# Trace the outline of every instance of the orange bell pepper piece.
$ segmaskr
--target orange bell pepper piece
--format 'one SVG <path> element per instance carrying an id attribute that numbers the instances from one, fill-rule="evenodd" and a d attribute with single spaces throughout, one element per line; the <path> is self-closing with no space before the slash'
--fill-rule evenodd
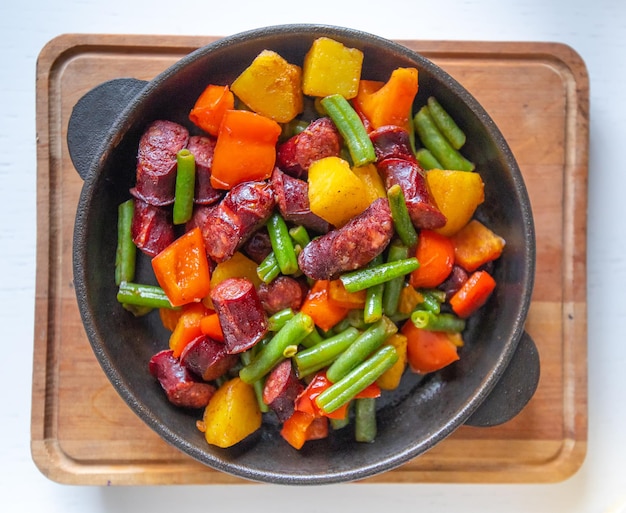
<path id="1" fill-rule="evenodd" d="M 312 318 L 316 326 L 325 331 L 329 330 L 348 315 L 349 309 L 336 304 L 329 299 L 329 280 L 319 280 L 314 283 L 304 300 L 300 310 Z"/>
<path id="2" fill-rule="evenodd" d="M 280 433 L 283 438 L 292 446 L 297 449 L 301 449 L 307 440 L 307 431 L 312 424 L 316 417 L 312 414 L 300 411 L 294 411 L 290 418 L 283 423 Z"/>
<path id="3" fill-rule="evenodd" d="M 468 272 L 472 272 L 488 262 L 499 258 L 505 246 L 505 240 L 499 236 L 479 221 L 474 219 L 467 224 L 458 232 L 452 238 L 454 249 L 456 263 L 462 267 Z"/>
<path id="4" fill-rule="evenodd" d="M 218 313 L 212 312 L 200 319 L 200 328 L 203 334 L 207 335 L 214 340 L 222 342 L 224 341 L 224 336 L 219 319 Z"/>
<path id="5" fill-rule="evenodd" d="M 211 185 L 218 189 L 230 189 L 241 182 L 265 180 L 270 177 L 274 167 L 276 156 L 276 144 L 281 132 L 280 124 L 271 119 L 250 111 L 238 110 L 228 110 L 224 113 L 218 134 L 212 164 Z"/>
<path id="6" fill-rule="evenodd" d="M 409 279 L 409 284 L 415 288 L 430 288 L 439 286 L 449 275 L 455 262 L 454 246 L 451 240 L 447 237 L 430 230 L 423 230 L 420 231 L 415 255 L 420 264 L 419 268 L 412 272 Z"/>
<path id="7" fill-rule="evenodd" d="M 451 341 L 446 332 L 432 331 L 418 328 L 409 320 L 402 327 L 401 332 L 407 339 L 407 357 L 409 365 L 412 371 L 422 374 L 437 371 L 459 359 L 456 345 Z"/>
<path id="8" fill-rule="evenodd" d="M 152 266 L 157 280 L 173 306 L 180 306 L 188 303 L 200 301 L 210 292 L 210 271 L 204 243 L 200 229 L 196 227 L 177 239 L 152 259 Z"/>
<path id="9" fill-rule="evenodd" d="M 162 323 L 165 328 L 171 332 L 175 329 L 177 323 L 182 313 L 182 309 L 160 308 L 159 311 L 159 315 Z"/>
<path id="10" fill-rule="evenodd" d="M 455 294 L 451 297 L 449 302 L 454 312 L 461 318 L 467 318 L 479 308 L 484 305 L 496 286 L 496 282 L 490 274 L 485 271 L 475 271 Z"/>
<path id="11" fill-rule="evenodd" d="M 189 119 L 197 126 L 213 136 L 217 136 L 221 122 L 225 112 L 234 108 L 234 94 L 230 91 L 229 86 L 224 86 L 209 84 L 198 98 L 189 115 Z"/>
<path id="12" fill-rule="evenodd" d="M 177 358 L 181 355 L 185 347 L 192 341 L 203 334 L 200 325 L 202 318 L 206 316 L 207 311 L 202 303 L 191 303 L 182 307 L 180 316 L 172 333 L 169 339 L 169 347 L 173 352 L 173 356 Z"/>
<path id="13" fill-rule="evenodd" d="M 361 81 L 358 94 L 354 100 L 356 109 L 364 114 L 369 121 L 373 130 L 388 125 L 393 125 L 408 129 L 410 125 L 410 117 L 414 100 L 418 91 L 418 72 L 416 68 L 398 68 L 393 71 L 389 79 L 382 87 L 378 88 L 376 81 Z"/>

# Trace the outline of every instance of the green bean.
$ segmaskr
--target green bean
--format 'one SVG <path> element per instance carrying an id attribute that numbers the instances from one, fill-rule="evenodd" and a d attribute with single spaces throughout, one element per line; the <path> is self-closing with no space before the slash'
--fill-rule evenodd
<path id="1" fill-rule="evenodd" d="M 465 134 L 460 128 L 455 121 L 441 105 L 436 98 L 432 96 L 428 98 L 427 103 L 433 120 L 441 132 L 454 149 L 458 150 L 465 144 L 466 140 Z"/>
<path id="2" fill-rule="evenodd" d="M 270 252 L 261 263 L 257 266 L 257 276 L 265 283 L 270 283 L 280 274 L 281 270 L 275 255 L 274 252 Z"/>
<path id="3" fill-rule="evenodd" d="M 416 114 L 414 120 L 417 133 L 422 143 L 446 169 L 452 170 L 473 171 L 475 166 L 452 147 L 445 137 L 441 133 L 435 124 L 430 114 L 428 106 L 424 106 Z"/>
<path id="4" fill-rule="evenodd" d="M 442 169 L 443 167 L 441 164 L 427 148 L 420 148 L 415 155 L 418 162 L 422 168 L 426 170 L 437 169 Z"/>
<path id="5" fill-rule="evenodd" d="M 279 331 L 283 327 L 285 323 L 295 315 L 294 311 L 290 308 L 286 308 L 276 313 L 269 317 L 268 322 L 268 331 L 273 332 Z"/>
<path id="6" fill-rule="evenodd" d="M 363 362 L 346 375 L 339 381 L 333 384 L 318 395 L 315 401 L 318 407 L 325 413 L 331 413 L 351 400 L 359 393 L 373 383 L 387 370 L 394 365 L 398 359 L 398 355 L 395 349 L 392 345 L 385 345 L 379 349 L 369 358 Z"/>
<path id="7" fill-rule="evenodd" d="M 308 127 L 309 123 L 300 119 L 294 118 L 293 120 L 282 124 L 281 128 L 282 128 L 280 137 L 281 141 L 285 141 L 295 135 L 297 135 L 303 131 Z"/>
<path id="8" fill-rule="evenodd" d="M 269 411 L 268 405 L 263 401 L 263 395 L 264 379 L 259 379 L 252 384 L 254 391 L 260 411 L 265 413 Z M 247 365 L 251 363 L 253 357 L 252 350 L 249 350 L 241 353 L 240 358 L 243 365 Z"/>
<path id="9" fill-rule="evenodd" d="M 374 398 L 358 398 L 354 400 L 355 408 L 355 440 L 359 442 L 373 442 L 376 437 L 377 431 L 376 407 L 376 402 Z"/>
<path id="10" fill-rule="evenodd" d="M 399 184 L 395 184 L 388 189 L 387 194 L 393 222 L 396 232 L 403 243 L 408 247 L 414 247 L 417 243 L 418 236 L 408 211 L 403 190 Z"/>
<path id="11" fill-rule="evenodd" d="M 426 289 L 428 290 L 421 289 L 420 292 L 424 300 L 418 305 L 417 304 L 417 309 L 422 310 L 426 310 L 431 312 L 435 314 L 439 314 L 441 310 L 441 305 L 445 300 L 445 292 L 435 289 Z"/>
<path id="12" fill-rule="evenodd" d="M 293 361 L 297 369 L 299 377 L 303 377 L 313 373 L 329 365 L 356 340 L 360 333 L 356 328 L 350 327 L 338 334 L 323 340 L 316 345 L 299 352 L 293 357 Z"/>
<path id="13" fill-rule="evenodd" d="M 289 230 L 289 234 L 296 243 L 303 249 L 310 241 L 310 237 L 305 227 L 301 225 L 290 228 Z"/>
<path id="14" fill-rule="evenodd" d="M 345 288 L 349 292 L 354 292 L 366 289 L 374 285 L 387 282 L 395 278 L 407 275 L 419 267 L 419 262 L 414 256 L 406 259 L 390 262 L 386 262 L 373 267 L 367 267 L 359 270 L 344 274 L 340 278 Z"/>
<path id="15" fill-rule="evenodd" d="M 316 326 L 301 342 L 301 345 L 306 348 L 312 347 L 325 340 L 320 334 Z"/>
<path id="16" fill-rule="evenodd" d="M 134 213 L 134 200 L 130 199 L 118 205 L 118 221 L 117 225 L 118 231 L 115 265 L 115 282 L 118 287 L 123 282 L 132 282 L 135 276 L 136 258 L 136 252 L 137 248 L 132 239 L 131 230 L 132 221 Z"/>
<path id="17" fill-rule="evenodd" d="M 370 139 L 360 118 L 356 112 L 345 98 L 337 93 L 326 97 L 321 100 L 321 104 L 336 126 L 344 141 L 349 150 L 352 160 L 355 166 L 361 166 L 375 161 L 376 157 L 373 144 Z"/>
<path id="18" fill-rule="evenodd" d="M 293 274 L 298 270 L 298 265 L 293 243 L 285 221 L 278 213 L 273 213 L 267 223 L 267 227 L 273 251 L 279 266 L 281 272 L 286 275 Z"/>
<path id="19" fill-rule="evenodd" d="M 455 333 L 460 333 L 465 329 L 466 321 L 453 314 L 447 313 L 434 314 L 434 313 L 424 310 L 416 310 L 411 315 L 411 320 L 416 327 L 431 331 L 443 331 Z"/>
<path id="20" fill-rule="evenodd" d="M 368 324 L 373 323 L 381 319 L 383 314 L 383 301 L 384 283 L 380 283 L 367 288 L 366 293 L 366 298 L 363 313 L 363 321 Z M 369 266 L 372 267 L 383 263 L 382 253 L 373 259 Z"/>
<path id="21" fill-rule="evenodd" d="M 310 316 L 302 312 L 298 312 L 290 319 L 285 324 L 281 330 L 277 332 L 259 352 L 251 362 L 240 370 L 239 377 L 245 382 L 251 384 L 265 376 L 272 368 L 284 358 L 283 354 L 286 348 L 291 345 L 296 345 L 313 330 L 314 324 Z"/>
<path id="22" fill-rule="evenodd" d="M 397 332 L 397 326 L 386 317 L 382 317 L 380 320 L 373 324 L 356 338 L 349 347 L 334 360 L 328 369 L 326 375 L 329 381 L 334 383 L 340 380 L 353 369 L 366 359 L 372 352 L 379 348 L 388 337 Z"/>
<path id="23" fill-rule="evenodd" d="M 388 316 L 392 316 L 396 314 L 400 298 L 401 291 L 404 285 L 404 277 L 400 276 L 389 281 L 384 284 L 383 300 L 382 304 L 384 314 Z M 395 240 L 390 244 L 388 252 L 387 261 L 389 262 L 401 260 L 408 258 L 409 252 L 408 247 Z"/>
<path id="24" fill-rule="evenodd" d="M 141 284 L 130 282 L 122 282 L 119 286 L 117 296 L 117 300 L 121 303 L 127 305 L 133 305 L 142 307 L 175 309 L 162 288 L 158 286 Z"/>
<path id="25" fill-rule="evenodd" d="M 187 148 L 180 150 L 177 154 L 177 168 L 175 186 L 175 198 L 173 208 L 173 223 L 176 225 L 184 224 L 191 219 L 193 209 L 195 190 L 195 177 L 196 169 L 194 156 Z"/>
<path id="26" fill-rule="evenodd" d="M 122 307 L 131 313 L 136 317 L 140 317 L 147 314 L 153 310 L 153 308 L 148 306 L 140 306 L 124 303 L 122 303 Z"/>

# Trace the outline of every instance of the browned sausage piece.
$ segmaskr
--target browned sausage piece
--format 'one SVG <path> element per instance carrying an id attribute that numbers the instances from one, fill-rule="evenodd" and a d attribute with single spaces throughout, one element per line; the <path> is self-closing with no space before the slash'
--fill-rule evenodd
<path id="1" fill-rule="evenodd" d="M 189 134 L 186 128 L 174 122 L 163 120 L 157 120 L 150 125 L 140 139 L 137 159 L 136 184 L 132 192 L 136 196 L 153 205 L 160 206 L 172 204 L 174 200 L 176 173 L 176 156 L 178 151 L 186 147 L 189 139 Z"/>
<path id="2" fill-rule="evenodd" d="M 225 344 L 219 341 L 214 340 L 205 335 L 201 335 L 186 345 L 180 357 L 181 364 L 196 375 L 207 381 L 213 380 L 223 375 L 235 365 L 239 362 L 239 356 L 227 353 Z"/>
<path id="3" fill-rule="evenodd" d="M 270 185 L 264 182 L 245 182 L 236 186 L 227 193 L 219 204 L 208 206 L 199 206 L 195 209 L 192 219 L 188 224 L 188 229 L 197 226 L 201 229 L 203 236 L 208 256 L 215 262 L 220 263 L 230 258 L 245 242 L 258 229 L 269 219 L 275 205 L 274 195 Z"/>
<path id="4" fill-rule="evenodd" d="M 411 148 L 410 138 L 408 131 L 403 128 L 396 126 L 383 126 L 369 133 L 370 139 L 373 143 L 377 160 L 379 162 L 387 158 L 400 158 L 411 161 L 416 162 L 416 159 Z"/>
<path id="5" fill-rule="evenodd" d="M 187 148 L 194 156 L 196 165 L 195 184 L 195 192 L 194 199 L 195 203 L 205 205 L 214 203 L 220 200 L 222 196 L 221 192 L 213 188 L 210 182 L 211 170 L 216 139 L 204 136 L 191 136 Z"/>
<path id="6" fill-rule="evenodd" d="M 293 310 L 299 310 L 308 288 L 302 281 L 289 276 L 279 276 L 268 284 L 263 282 L 258 289 L 258 294 L 264 308 L 268 315 L 272 315 L 284 309 L 289 308 Z"/>
<path id="7" fill-rule="evenodd" d="M 262 262 L 272 250 L 271 242 L 268 231 L 264 228 L 261 228 L 253 233 L 253 234 L 243 245 L 241 249 L 248 257 L 258 264 Z"/>
<path id="8" fill-rule="evenodd" d="M 245 351 L 253 346 L 262 339 L 267 332 L 268 320 L 253 283 L 248 278 L 228 278 L 212 288 L 210 295 L 215 310 L 218 315 L 224 336 L 224 343 L 229 354 L 236 354 Z"/>
<path id="9" fill-rule="evenodd" d="M 138 248 L 148 256 L 153 257 L 159 253 L 175 240 L 175 232 L 170 210 L 164 207 L 160 207 L 151 205 L 139 198 L 135 198 L 134 203 L 134 213 L 131 225 L 131 236 L 133 241 Z"/>
<path id="10" fill-rule="evenodd" d="M 330 156 L 339 156 L 341 147 L 341 137 L 333 122 L 329 118 L 323 117 L 313 121 L 300 133 L 287 140 L 278 146 L 276 164 L 283 171 L 297 178 L 306 179 L 310 164 L 316 160 Z"/>
<path id="11" fill-rule="evenodd" d="M 342 273 L 358 269 L 364 266 L 383 251 L 390 241 L 394 232 L 393 223 L 387 198 L 378 198 L 365 211 L 340 228 L 332 231 L 313 240 L 299 253 L 298 260 L 300 268 L 307 277 L 317 280 L 330 280 L 338 278 Z"/>
<path id="12" fill-rule="evenodd" d="M 286 421 L 293 413 L 295 409 L 295 401 L 297 397 L 304 389 L 303 384 L 299 381 L 293 368 L 291 359 L 286 359 L 277 365 L 269 374 L 265 382 L 263 392 L 263 400 L 271 410 L 275 412 L 280 422 Z"/>
<path id="13" fill-rule="evenodd" d="M 149 372 L 157 379 L 164 390 L 170 402 L 176 406 L 196 409 L 205 407 L 215 391 L 215 387 L 210 384 L 195 380 L 191 373 L 182 365 L 178 359 L 173 356 L 173 351 L 169 350 L 163 350 L 152 357 L 149 363 Z"/>
<path id="14" fill-rule="evenodd" d="M 281 214 L 285 220 L 296 224 L 301 225 L 318 233 L 325 233 L 332 229 L 332 225 L 312 212 L 311 213 L 308 195 L 308 183 L 305 181 L 286 174 L 276 167 L 272 173 L 271 184 L 276 197 L 276 201 Z"/>
<path id="15" fill-rule="evenodd" d="M 416 162 L 397 158 L 387 158 L 378 163 L 378 168 L 388 189 L 395 184 L 399 184 L 403 191 L 410 217 L 415 227 L 419 229 L 437 229 L 445 225 L 446 218 L 432 200 L 426 184 L 424 172 Z"/>

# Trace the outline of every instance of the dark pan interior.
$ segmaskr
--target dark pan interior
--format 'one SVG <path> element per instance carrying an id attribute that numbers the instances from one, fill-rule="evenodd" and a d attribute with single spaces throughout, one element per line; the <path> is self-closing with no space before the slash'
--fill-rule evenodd
<path id="1" fill-rule="evenodd" d="M 144 421 L 170 443 L 209 466 L 246 478 L 273 483 L 314 484 L 347 481 L 364 478 L 397 466 L 426 451 L 460 426 L 487 396 L 508 364 L 522 333 L 532 288 L 534 269 L 534 235 L 531 212 L 523 180 L 509 149 L 493 122 L 469 93 L 432 63 L 405 48 L 374 36 L 342 28 L 292 25 L 257 30 L 227 38 L 194 52 L 151 82 L 122 113 L 93 162 L 77 210 L 74 249 L 75 286 L 85 327 L 98 359 L 119 393 Z M 169 404 L 157 382 L 149 374 L 147 364 L 152 354 L 167 346 L 168 337 L 155 313 L 136 319 L 117 304 L 114 277 L 117 205 L 129 197 L 128 190 L 134 182 L 136 152 L 139 138 L 146 126 L 155 119 L 171 119 L 192 128 L 186 117 L 196 98 L 208 83 L 230 83 L 262 49 L 272 49 L 299 65 L 312 41 L 323 34 L 365 51 L 364 78 L 383 80 L 398 66 L 418 66 L 420 87 L 416 105 L 423 105 L 429 95 L 435 95 L 469 135 L 464 153 L 476 163 L 486 185 L 486 200 L 476 215 L 506 239 L 506 248 L 494 271 L 498 286 L 484 309 L 471 321 L 459 362 L 423 380 L 407 373 L 400 389 L 390 394 L 380 403 L 378 435 L 374 444 L 355 443 L 349 427 L 335 433 L 327 440 L 310 442 L 300 451 L 294 450 L 282 440 L 276 427 L 265 428 L 232 449 L 210 447 L 194 424 L 200 412 L 186 412 Z M 137 281 L 153 282 L 148 260 L 140 260 Z"/>

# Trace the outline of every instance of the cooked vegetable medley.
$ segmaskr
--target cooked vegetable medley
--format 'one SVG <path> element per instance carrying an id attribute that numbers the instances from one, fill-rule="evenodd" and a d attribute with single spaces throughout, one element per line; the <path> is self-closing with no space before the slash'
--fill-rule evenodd
<path id="1" fill-rule="evenodd" d="M 460 359 L 466 320 L 484 305 L 497 285 L 490 272 L 506 241 L 475 218 L 475 210 L 484 201 L 483 182 L 474 164 L 461 154 L 467 137 L 434 96 L 417 108 L 418 69 L 397 68 L 384 83 L 361 77 L 363 53 L 326 37 L 314 41 L 300 68 L 270 49 L 260 53 L 232 84 L 208 84 L 190 111 L 188 127 L 166 120 L 153 121 L 139 142 L 135 185 L 128 200 L 120 205 L 115 277 L 119 302 L 135 316 L 155 310 L 170 333 L 168 345 L 145 364 L 175 406 L 205 410 L 197 424 L 209 443 L 223 448 L 239 443 L 261 427 L 264 415 L 276 415 L 284 440 L 298 450 L 309 440 L 325 438 L 352 422 L 356 441 L 373 442 L 376 435 L 376 397 L 396 388 L 405 372 L 432 373 Z M 135 283 L 136 249 L 150 259 L 157 284 Z"/>

